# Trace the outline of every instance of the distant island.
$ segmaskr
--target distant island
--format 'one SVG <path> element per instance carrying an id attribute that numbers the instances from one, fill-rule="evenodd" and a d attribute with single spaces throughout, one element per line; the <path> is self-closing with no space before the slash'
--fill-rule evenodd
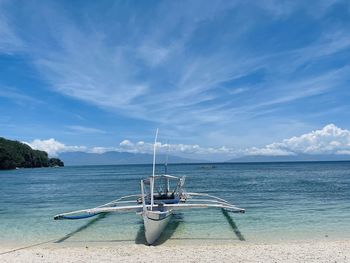
<path id="1" fill-rule="evenodd" d="M 9 140 L 4 138 L 0 137 L 0 170 L 22 168 L 50 167 L 64 166 L 64 163 L 60 159 L 56 158 L 49 158 L 47 153 L 44 151 L 34 150 L 29 146 L 25 144 L 18 141 Z"/>
<path id="2" fill-rule="evenodd" d="M 339 161 L 349 161 L 350 159 L 350 155 L 342 154 L 294 154 L 296 155 L 282 156 L 260 156 L 258 155 L 244 156 L 228 160 L 227 162 L 230 163 L 258 163 L 281 162 L 316 162 Z"/>

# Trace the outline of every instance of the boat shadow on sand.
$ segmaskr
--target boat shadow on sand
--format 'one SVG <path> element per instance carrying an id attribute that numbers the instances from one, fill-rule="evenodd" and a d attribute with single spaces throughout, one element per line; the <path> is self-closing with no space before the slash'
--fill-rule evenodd
<path id="1" fill-rule="evenodd" d="M 152 245 L 158 245 L 162 244 L 168 240 L 175 232 L 179 225 L 183 222 L 183 218 L 182 214 L 174 214 L 174 215 L 171 221 L 156 243 Z M 53 242 L 56 243 L 61 243 L 67 240 L 77 234 L 87 229 L 88 228 L 93 226 L 101 220 L 108 216 L 108 213 L 100 213 L 97 217 L 90 220 L 85 224 L 81 226 L 75 230 L 58 239 Z M 147 245 L 144 233 L 144 227 L 143 222 L 141 219 L 138 223 L 140 224 L 139 229 L 136 236 L 135 241 L 136 244 L 142 244 Z M 107 240 L 103 242 L 117 242 L 134 241 L 131 239 L 129 240 Z M 90 240 L 90 242 L 102 242 L 100 241 L 96 241 Z"/>
<path id="2" fill-rule="evenodd" d="M 228 222 L 232 229 L 235 234 L 240 241 L 245 241 L 245 239 L 243 235 L 238 228 L 233 219 L 226 210 L 222 209 L 222 212 L 224 216 Z"/>
<path id="3" fill-rule="evenodd" d="M 83 231 L 89 227 L 95 224 L 99 221 L 107 216 L 107 213 L 102 213 L 97 216 L 97 217 L 92 219 L 87 223 L 73 231 L 62 237 L 55 241 L 54 243 L 59 243 L 63 242 L 76 234 L 82 231 Z"/>
<path id="4" fill-rule="evenodd" d="M 173 217 L 169 223 L 169 224 L 156 243 L 152 244 L 156 246 L 164 243 L 168 240 L 171 239 L 174 234 L 180 225 L 184 223 L 184 215 L 181 213 L 173 214 Z M 64 236 L 56 240 L 54 243 L 62 243 L 76 234 L 85 230 L 90 227 L 91 227 L 106 217 L 109 213 L 102 213 L 96 217 L 80 227 Z M 222 210 L 223 215 L 229 224 L 237 238 L 241 241 L 245 241 L 244 235 L 241 233 L 233 219 L 227 211 Z M 148 245 L 145 238 L 145 232 L 144 225 L 142 220 L 138 221 L 139 229 L 136 235 L 135 240 L 135 244 L 141 244 Z M 132 239 L 128 240 L 109 240 L 104 242 L 117 242 L 132 241 Z M 96 242 L 95 240 L 90 242 Z"/>
<path id="5" fill-rule="evenodd" d="M 160 245 L 164 243 L 171 238 L 176 231 L 179 226 L 184 223 L 184 217 L 182 213 L 176 213 L 178 214 L 174 214 L 172 219 L 167 227 L 160 237 L 153 245 L 158 246 L 156 245 Z M 235 235 L 239 241 L 245 241 L 246 239 L 237 226 L 235 222 L 228 212 L 222 208 L 222 212 L 225 218 L 232 229 Z M 148 245 L 145 238 L 144 231 L 144 226 L 142 221 L 140 219 L 140 227 L 136 236 L 135 243 L 138 244 L 143 244 Z M 176 238 L 177 240 L 186 239 L 197 239 L 194 237 L 190 238 Z M 232 239 L 227 239 L 230 240 Z"/>

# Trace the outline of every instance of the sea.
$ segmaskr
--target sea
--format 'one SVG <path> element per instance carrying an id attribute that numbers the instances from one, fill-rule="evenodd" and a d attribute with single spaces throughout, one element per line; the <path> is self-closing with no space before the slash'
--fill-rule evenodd
<path id="1" fill-rule="evenodd" d="M 350 162 L 300 162 L 296 163 L 175 164 L 168 164 L 168 173 L 175 176 L 186 176 L 185 191 L 205 193 L 218 196 L 246 210 L 246 214 L 236 214 L 226 213 L 220 210 L 204 209 L 188 210 L 176 213 L 158 243 L 177 242 L 222 242 L 226 243 L 237 242 L 272 242 L 310 240 L 338 240 L 350 238 Z M 140 193 L 140 180 L 151 175 L 152 165 L 111 165 L 109 166 L 75 166 L 59 168 L 41 168 L 0 171 L 0 244 L 31 244 L 43 242 L 52 242 L 64 244 L 115 243 L 132 243 L 145 244 L 143 223 L 140 216 L 132 212 L 103 214 L 94 218 L 78 220 L 53 220 L 54 215 L 64 212 L 94 207 L 116 199 L 121 196 Z M 164 165 L 157 165 L 156 174 L 164 173 Z"/>

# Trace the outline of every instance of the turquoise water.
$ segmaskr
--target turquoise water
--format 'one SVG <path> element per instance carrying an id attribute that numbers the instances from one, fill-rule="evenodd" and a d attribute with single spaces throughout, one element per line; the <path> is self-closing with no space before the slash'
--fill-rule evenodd
<path id="1" fill-rule="evenodd" d="M 246 214 L 230 214 L 229 218 L 219 210 L 200 210 L 186 211 L 176 214 L 163 236 L 161 242 L 167 241 L 188 240 L 235 242 L 247 241 L 260 242 L 287 240 L 322 239 L 339 239 L 350 238 L 350 162 L 325 162 L 321 163 L 280 163 L 258 164 L 217 164 L 213 167 L 201 164 L 187 165 L 170 165 L 167 170 L 173 175 L 179 176 L 186 175 L 186 190 L 216 195 L 230 201 L 238 206 L 246 209 Z M 59 239 L 61 243 L 72 242 L 121 242 L 144 243 L 142 219 L 133 213 L 110 214 L 93 219 L 70 221 L 53 221 L 53 215 L 63 212 L 93 207 L 115 199 L 121 196 L 140 192 L 139 182 L 141 178 L 149 175 L 152 169 L 150 165 L 132 165 L 128 166 L 93 166 L 12 170 L 14 171 L 0 171 L 0 243 L 20 243 L 41 242 L 52 239 Z M 157 170 L 162 171 L 164 167 L 158 166 Z"/>

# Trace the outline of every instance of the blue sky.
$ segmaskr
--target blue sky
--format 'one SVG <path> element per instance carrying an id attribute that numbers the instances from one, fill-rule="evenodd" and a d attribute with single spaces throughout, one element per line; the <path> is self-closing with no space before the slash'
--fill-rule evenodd
<path id="1" fill-rule="evenodd" d="M 207 153 L 223 154 L 241 152 L 251 149 L 263 149 L 268 145 L 330 127 L 347 132 L 350 127 L 350 63 L 350 5 L 348 1 L 87 1 L 0 1 L 0 136 L 29 142 L 52 139 L 69 149 L 116 148 L 129 144 L 134 146 L 138 141 L 151 142 L 156 128 L 160 128 L 160 139 L 185 148 L 195 146 Z M 344 141 L 342 147 L 350 147 L 350 141 Z"/>

